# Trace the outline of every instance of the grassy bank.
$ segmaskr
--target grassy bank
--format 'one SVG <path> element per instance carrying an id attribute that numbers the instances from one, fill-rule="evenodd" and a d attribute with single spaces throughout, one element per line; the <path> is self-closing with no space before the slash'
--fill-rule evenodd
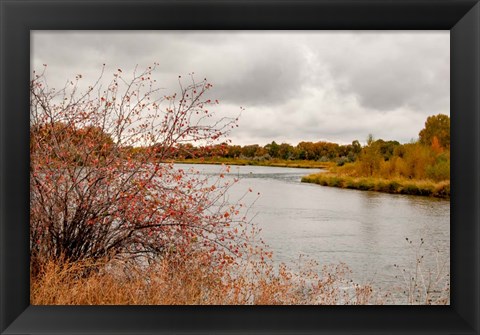
<path id="1" fill-rule="evenodd" d="M 361 190 L 382 192 L 396 194 L 416 195 L 423 196 L 429 196 L 441 198 L 450 198 L 450 181 L 435 182 L 428 180 L 415 180 L 399 178 L 387 179 L 375 177 L 354 177 L 342 175 L 330 172 L 322 173 L 309 175 L 302 178 L 302 182 L 319 184 L 319 185 Z"/>
<path id="2" fill-rule="evenodd" d="M 75 262 L 45 262 L 38 274 L 31 276 L 30 299 L 32 305 L 226 305 L 292 305 L 303 304 L 307 305 L 318 304 L 333 305 L 342 304 L 370 304 L 381 303 L 380 298 L 374 295 L 370 286 L 353 284 L 349 279 L 349 269 L 343 264 L 328 266 L 317 272 L 315 264 L 305 264 L 297 274 L 282 264 L 276 271 L 271 263 L 259 260 L 246 263 L 234 263 L 221 266 L 211 262 L 203 255 L 199 253 L 184 258 L 174 257 L 161 260 L 158 263 L 145 268 L 127 267 L 120 263 L 112 263 L 101 264 L 87 261 Z M 341 289 L 347 285 L 354 285 L 354 290 L 347 292 Z M 97 269 L 84 276 L 86 268 Z"/>
<path id="3" fill-rule="evenodd" d="M 253 166 L 266 166 L 279 167 L 302 168 L 326 168 L 332 165 L 334 163 L 326 162 L 322 162 L 306 160 L 285 160 L 279 159 L 261 160 L 238 159 L 217 157 L 218 158 L 199 158 L 191 159 L 175 160 L 175 163 L 184 164 L 214 164 L 237 165 L 244 166 L 248 165 Z"/>
<path id="4" fill-rule="evenodd" d="M 121 262 L 99 262 L 81 261 L 73 262 L 51 261 L 45 262 L 38 273 L 31 274 L 30 287 L 30 304 L 35 305 L 361 305 L 396 304 L 396 296 L 402 297 L 402 291 L 407 304 L 445 305 L 449 303 L 450 286 L 443 284 L 449 277 L 442 275 L 433 282 L 428 282 L 428 291 L 424 281 L 423 273 L 417 275 L 414 270 L 407 268 L 408 280 L 404 283 L 399 282 L 399 288 L 385 291 L 375 289 L 369 284 L 360 285 L 351 280 L 351 272 L 345 264 L 326 265 L 320 268 L 314 261 L 301 262 L 295 271 L 283 264 L 275 269 L 271 263 L 259 260 L 240 264 L 236 262 L 222 266 L 209 262 L 207 258 L 198 253 L 184 258 L 177 257 L 164 259 L 147 267 L 129 266 Z M 422 258 L 417 258 L 417 262 L 422 262 Z M 94 270 L 86 273 L 86 269 Z"/>
<path id="5" fill-rule="evenodd" d="M 72 262 L 58 260 L 43 262 L 38 272 L 31 273 L 30 288 L 30 304 L 35 305 L 361 305 L 406 303 L 411 304 L 442 305 L 449 304 L 449 274 L 443 272 L 443 266 L 436 270 L 426 269 L 418 272 L 419 264 L 424 264 L 423 254 L 416 256 L 415 266 L 403 268 L 406 278 L 405 282 L 400 281 L 386 291 L 376 289 L 368 284 L 359 284 L 352 281 L 350 269 L 343 263 L 320 266 L 312 260 L 299 260 L 294 269 L 282 264 L 276 268 L 271 261 L 260 259 L 232 260 L 223 264 L 214 263 L 209 256 L 198 251 L 187 255 L 173 254 L 160 259 L 157 263 L 146 266 L 140 266 L 118 260 L 113 261 L 91 261 L 87 260 Z M 433 281 L 427 274 L 434 274 Z"/>

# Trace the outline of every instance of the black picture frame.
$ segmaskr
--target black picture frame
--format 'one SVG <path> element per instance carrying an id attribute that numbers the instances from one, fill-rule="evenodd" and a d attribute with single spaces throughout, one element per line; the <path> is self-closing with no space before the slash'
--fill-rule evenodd
<path id="1" fill-rule="evenodd" d="M 480 91 L 480 5 L 477 0 L 355 0 L 202 1 L 102 0 L 97 1 L 53 0 L 0 0 L 1 47 L 0 182 L 0 235 L 1 241 L 0 262 L 0 334 L 86 334 L 207 333 L 230 334 L 234 333 L 357 334 L 480 334 L 479 292 L 479 233 Z M 390 29 L 451 30 L 451 156 L 452 160 L 451 173 L 451 306 L 384 306 L 334 307 L 296 306 L 286 307 L 264 306 L 153 306 L 29 306 L 29 95 L 30 31 L 42 29 L 62 30 L 199 29 L 293 29 Z"/>

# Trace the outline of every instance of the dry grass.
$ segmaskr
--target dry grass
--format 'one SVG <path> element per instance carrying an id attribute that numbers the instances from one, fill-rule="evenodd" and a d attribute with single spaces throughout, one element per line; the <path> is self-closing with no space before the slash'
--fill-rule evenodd
<path id="1" fill-rule="evenodd" d="M 450 181 L 435 182 L 430 180 L 416 180 L 401 178 L 396 178 L 388 179 L 376 177 L 354 177 L 349 175 L 327 172 L 329 173 L 322 173 L 309 175 L 302 178 L 302 182 L 315 183 L 324 186 L 329 186 L 343 188 L 382 192 L 387 193 L 412 195 L 429 196 L 441 198 L 450 198 Z"/>
<path id="2" fill-rule="evenodd" d="M 249 261 L 239 266 L 237 262 L 221 266 L 214 266 L 209 258 L 196 254 L 187 258 L 175 256 L 169 257 L 158 263 L 145 267 L 132 267 L 119 261 L 105 263 L 79 262 L 47 262 L 43 264 L 39 273 L 31 278 L 31 304 L 36 305 L 221 305 L 229 304 L 238 305 L 276 305 L 325 304 L 329 305 L 344 304 L 366 304 L 379 303 L 373 296 L 371 287 L 352 284 L 348 279 L 349 269 L 343 264 L 325 267 L 317 274 L 314 263 L 304 262 L 302 268 L 295 272 L 283 265 L 275 269 L 268 261 Z M 351 288 L 346 290 L 347 285 Z"/>
<path id="3" fill-rule="evenodd" d="M 445 263 L 432 270 L 425 267 L 423 257 L 418 254 L 414 266 L 401 271 L 404 280 L 399 279 L 399 286 L 385 292 L 377 291 L 369 284 L 359 285 L 350 279 L 350 271 L 345 264 L 329 265 L 320 269 L 314 261 L 300 261 L 298 269 L 294 271 L 283 264 L 276 269 L 271 262 L 264 260 L 249 260 L 240 265 L 237 261 L 222 265 L 214 265 L 209 257 L 196 253 L 187 257 L 172 255 L 157 263 L 147 266 L 134 266 L 120 261 L 100 262 L 95 263 L 86 261 L 72 263 L 51 261 L 43 263 L 39 272 L 31 277 L 31 304 L 36 305 L 357 305 L 390 304 L 450 304 L 449 273 L 444 267 Z"/>

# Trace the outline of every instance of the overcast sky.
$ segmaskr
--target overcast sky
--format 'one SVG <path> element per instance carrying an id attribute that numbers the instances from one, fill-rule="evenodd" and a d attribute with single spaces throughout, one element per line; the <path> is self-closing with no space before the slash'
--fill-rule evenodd
<path id="1" fill-rule="evenodd" d="M 178 90 L 178 76 L 194 72 L 199 79 L 207 78 L 214 86 L 211 94 L 221 101 L 216 113 L 229 115 L 236 114 L 244 107 L 238 126 L 230 136 L 234 144 L 265 144 L 274 140 L 278 143 L 286 142 L 295 145 L 301 141 L 330 141 L 345 144 L 357 139 L 364 143 L 370 132 L 377 138 L 407 142 L 417 138 L 427 116 L 441 113 L 450 115 L 450 64 L 449 31 L 361 32 L 314 31 L 310 32 L 175 31 L 125 32 L 36 31 L 32 33 L 31 48 L 32 70 L 41 70 L 43 63 L 48 64 L 47 76 L 50 86 L 60 88 L 77 74 L 82 74 L 84 84 L 93 84 L 105 62 L 107 75 L 120 67 L 124 74 L 132 74 L 135 66 L 146 68 L 155 62 L 160 63 L 156 72 L 157 83 L 169 93 Z"/>

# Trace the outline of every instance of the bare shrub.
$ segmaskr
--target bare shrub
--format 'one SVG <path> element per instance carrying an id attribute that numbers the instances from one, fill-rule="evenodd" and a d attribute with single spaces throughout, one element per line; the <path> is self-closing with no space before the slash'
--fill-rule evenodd
<path id="1" fill-rule="evenodd" d="M 37 262 L 64 259 L 69 262 L 87 259 L 92 261 L 113 258 L 152 260 L 167 253 L 181 253 L 195 245 L 196 250 L 216 254 L 219 259 L 227 255 L 241 255 L 243 242 L 251 232 L 249 224 L 240 214 L 241 204 L 230 204 L 224 196 L 233 182 L 224 180 L 222 175 L 213 181 L 201 176 L 194 171 L 185 171 L 168 162 L 183 143 L 202 143 L 205 150 L 225 136 L 235 124 L 236 118 L 217 117 L 209 108 L 219 102 L 208 97 L 208 92 L 212 86 L 206 79 L 196 83 L 192 74 L 187 85 L 179 78 L 180 92 L 165 96 L 156 85 L 153 66 L 141 72 L 135 71 L 130 79 L 125 78 L 120 68 L 106 87 L 102 87 L 102 76 L 82 94 L 78 88 L 81 75 L 60 90 L 49 88 L 44 73 L 35 74 L 30 84 L 30 158 L 30 209 L 30 235 L 31 257 L 34 269 Z"/>

